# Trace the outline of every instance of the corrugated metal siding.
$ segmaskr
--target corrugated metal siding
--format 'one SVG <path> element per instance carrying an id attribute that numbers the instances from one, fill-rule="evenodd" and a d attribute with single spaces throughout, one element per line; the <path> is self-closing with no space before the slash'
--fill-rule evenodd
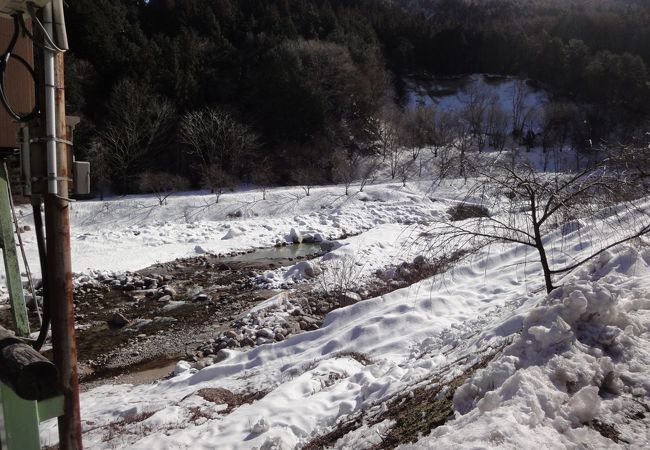
<path id="1" fill-rule="evenodd" d="M 19 112 L 29 112 L 33 108 L 34 100 L 34 83 L 28 72 L 20 64 L 10 60 L 5 77 L 8 97 L 14 109 Z M 0 107 L 0 147 L 16 147 L 18 144 L 17 140 L 18 126 L 10 117 L 1 105 Z M 13 31 L 13 24 L 12 19 L 0 17 L 0 52 L 4 52 L 11 38 Z M 26 37 L 19 37 L 14 52 L 24 58 L 33 65 L 33 52 L 31 41 Z"/>

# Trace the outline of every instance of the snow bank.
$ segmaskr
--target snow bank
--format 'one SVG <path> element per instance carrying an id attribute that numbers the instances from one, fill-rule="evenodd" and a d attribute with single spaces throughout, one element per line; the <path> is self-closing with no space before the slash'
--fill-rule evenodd
<path id="1" fill-rule="evenodd" d="M 640 419 L 636 424 L 629 419 L 630 412 L 639 408 L 638 401 L 646 402 L 650 392 L 649 312 L 650 308 L 650 252 L 627 247 L 617 253 L 605 252 L 599 259 L 581 270 L 581 275 L 595 280 L 577 278 L 556 290 L 539 306 L 526 314 L 520 334 L 502 355 L 472 377 L 456 391 L 454 398 L 455 419 L 438 429 L 417 444 L 403 447 L 411 449 L 438 448 L 475 448 L 487 445 L 503 448 L 533 448 L 536 444 L 546 448 L 619 448 L 616 443 L 595 431 L 594 420 L 610 425 L 620 432 L 620 443 L 649 443 L 648 418 Z M 643 435 L 637 435 L 637 427 L 643 428 Z M 642 448 L 636 444 L 630 448 Z"/>

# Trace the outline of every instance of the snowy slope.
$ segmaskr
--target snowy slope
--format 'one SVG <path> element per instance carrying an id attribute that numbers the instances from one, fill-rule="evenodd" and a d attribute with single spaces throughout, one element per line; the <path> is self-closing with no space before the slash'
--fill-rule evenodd
<path id="1" fill-rule="evenodd" d="M 145 386 L 104 386 L 82 394 L 82 413 L 87 448 L 188 449 L 294 449 L 333 429 L 338 423 L 370 409 L 381 410 L 383 403 L 417 385 L 443 383 L 497 348 L 508 345 L 485 369 L 477 371 L 453 395 L 455 418 L 408 448 L 645 448 L 648 443 L 650 391 L 650 252 L 643 247 L 619 246 L 565 277 L 562 287 L 547 297 L 533 253 L 519 245 L 496 245 L 467 257 L 446 273 L 378 298 L 370 299 L 330 313 L 321 329 L 294 336 L 283 342 L 261 346 L 245 352 L 226 351 L 226 360 L 195 373 L 180 364 L 178 377 Z M 403 210 L 415 218 L 439 215 L 442 209 L 407 198 L 414 193 L 383 185 L 373 195 L 393 198 L 377 205 L 350 211 L 339 223 L 386 226 L 378 222 L 388 218 L 408 230 L 415 226 Z M 560 230 L 546 238 L 550 256 L 564 259 L 567 247 L 583 253 L 601 237 L 599 226 L 594 229 Z M 354 429 L 332 445 L 336 448 L 363 449 L 379 443 L 394 423 L 388 420 Z M 224 401 L 208 401 L 199 394 L 201 389 L 225 389 L 237 394 L 254 392 L 256 400 L 228 411 Z M 278 228 L 260 239 L 274 240 L 295 220 L 305 221 L 308 227 L 332 227 L 333 218 L 319 216 L 320 211 L 302 211 L 298 218 L 278 219 Z M 617 429 L 619 444 L 595 431 L 594 419 Z M 44 442 L 55 442 L 54 424 L 45 424 Z M 359 245 L 376 254 L 370 259 L 381 259 L 381 245 Z M 385 235 L 385 241 L 403 242 L 404 231 Z M 391 258 L 398 245 L 387 245 L 383 259 Z M 405 201 L 391 214 L 391 203 Z M 372 360 L 368 365 L 358 353 Z"/>

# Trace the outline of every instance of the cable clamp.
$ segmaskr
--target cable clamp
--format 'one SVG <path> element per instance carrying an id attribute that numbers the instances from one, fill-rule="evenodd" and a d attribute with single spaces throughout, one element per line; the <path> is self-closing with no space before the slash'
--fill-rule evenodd
<path id="1" fill-rule="evenodd" d="M 59 195 L 55 195 L 56 198 L 60 200 L 65 201 L 70 203 L 77 202 L 77 200 L 76 199 L 72 199 L 68 197 L 64 197 Z"/>
<path id="2" fill-rule="evenodd" d="M 72 141 L 56 137 L 35 137 L 37 138 L 32 138 L 30 139 L 30 143 L 41 143 L 45 142 L 54 141 L 58 143 L 61 143 L 66 144 L 70 146 L 74 146 L 73 142 Z"/>
<path id="3" fill-rule="evenodd" d="M 43 180 L 47 180 L 47 181 L 51 180 L 60 181 L 64 181 L 73 182 L 73 179 L 69 177 L 62 177 L 56 176 L 54 177 L 34 177 L 32 178 L 32 182 L 40 181 Z"/>

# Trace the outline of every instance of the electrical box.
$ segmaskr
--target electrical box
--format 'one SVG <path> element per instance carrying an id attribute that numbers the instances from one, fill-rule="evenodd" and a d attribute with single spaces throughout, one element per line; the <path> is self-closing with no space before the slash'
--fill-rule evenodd
<path id="1" fill-rule="evenodd" d="M 73 169 L 74 191 L 75 195 L 85 195 L 90 194 L 91 190 L 90 183 L 90 163 L 81 161 L 74 161 Z"/>
<path id="2" fill-rule="evenodd" d="M 36 8 L 40 8 L 44 6 L 52 0 L 0 0 L 0 15 L 11 15 L 17 12 L 21 13 L 25 13 L 28 11 L 27 4 L 30 2 L 34 4 Z"/>

